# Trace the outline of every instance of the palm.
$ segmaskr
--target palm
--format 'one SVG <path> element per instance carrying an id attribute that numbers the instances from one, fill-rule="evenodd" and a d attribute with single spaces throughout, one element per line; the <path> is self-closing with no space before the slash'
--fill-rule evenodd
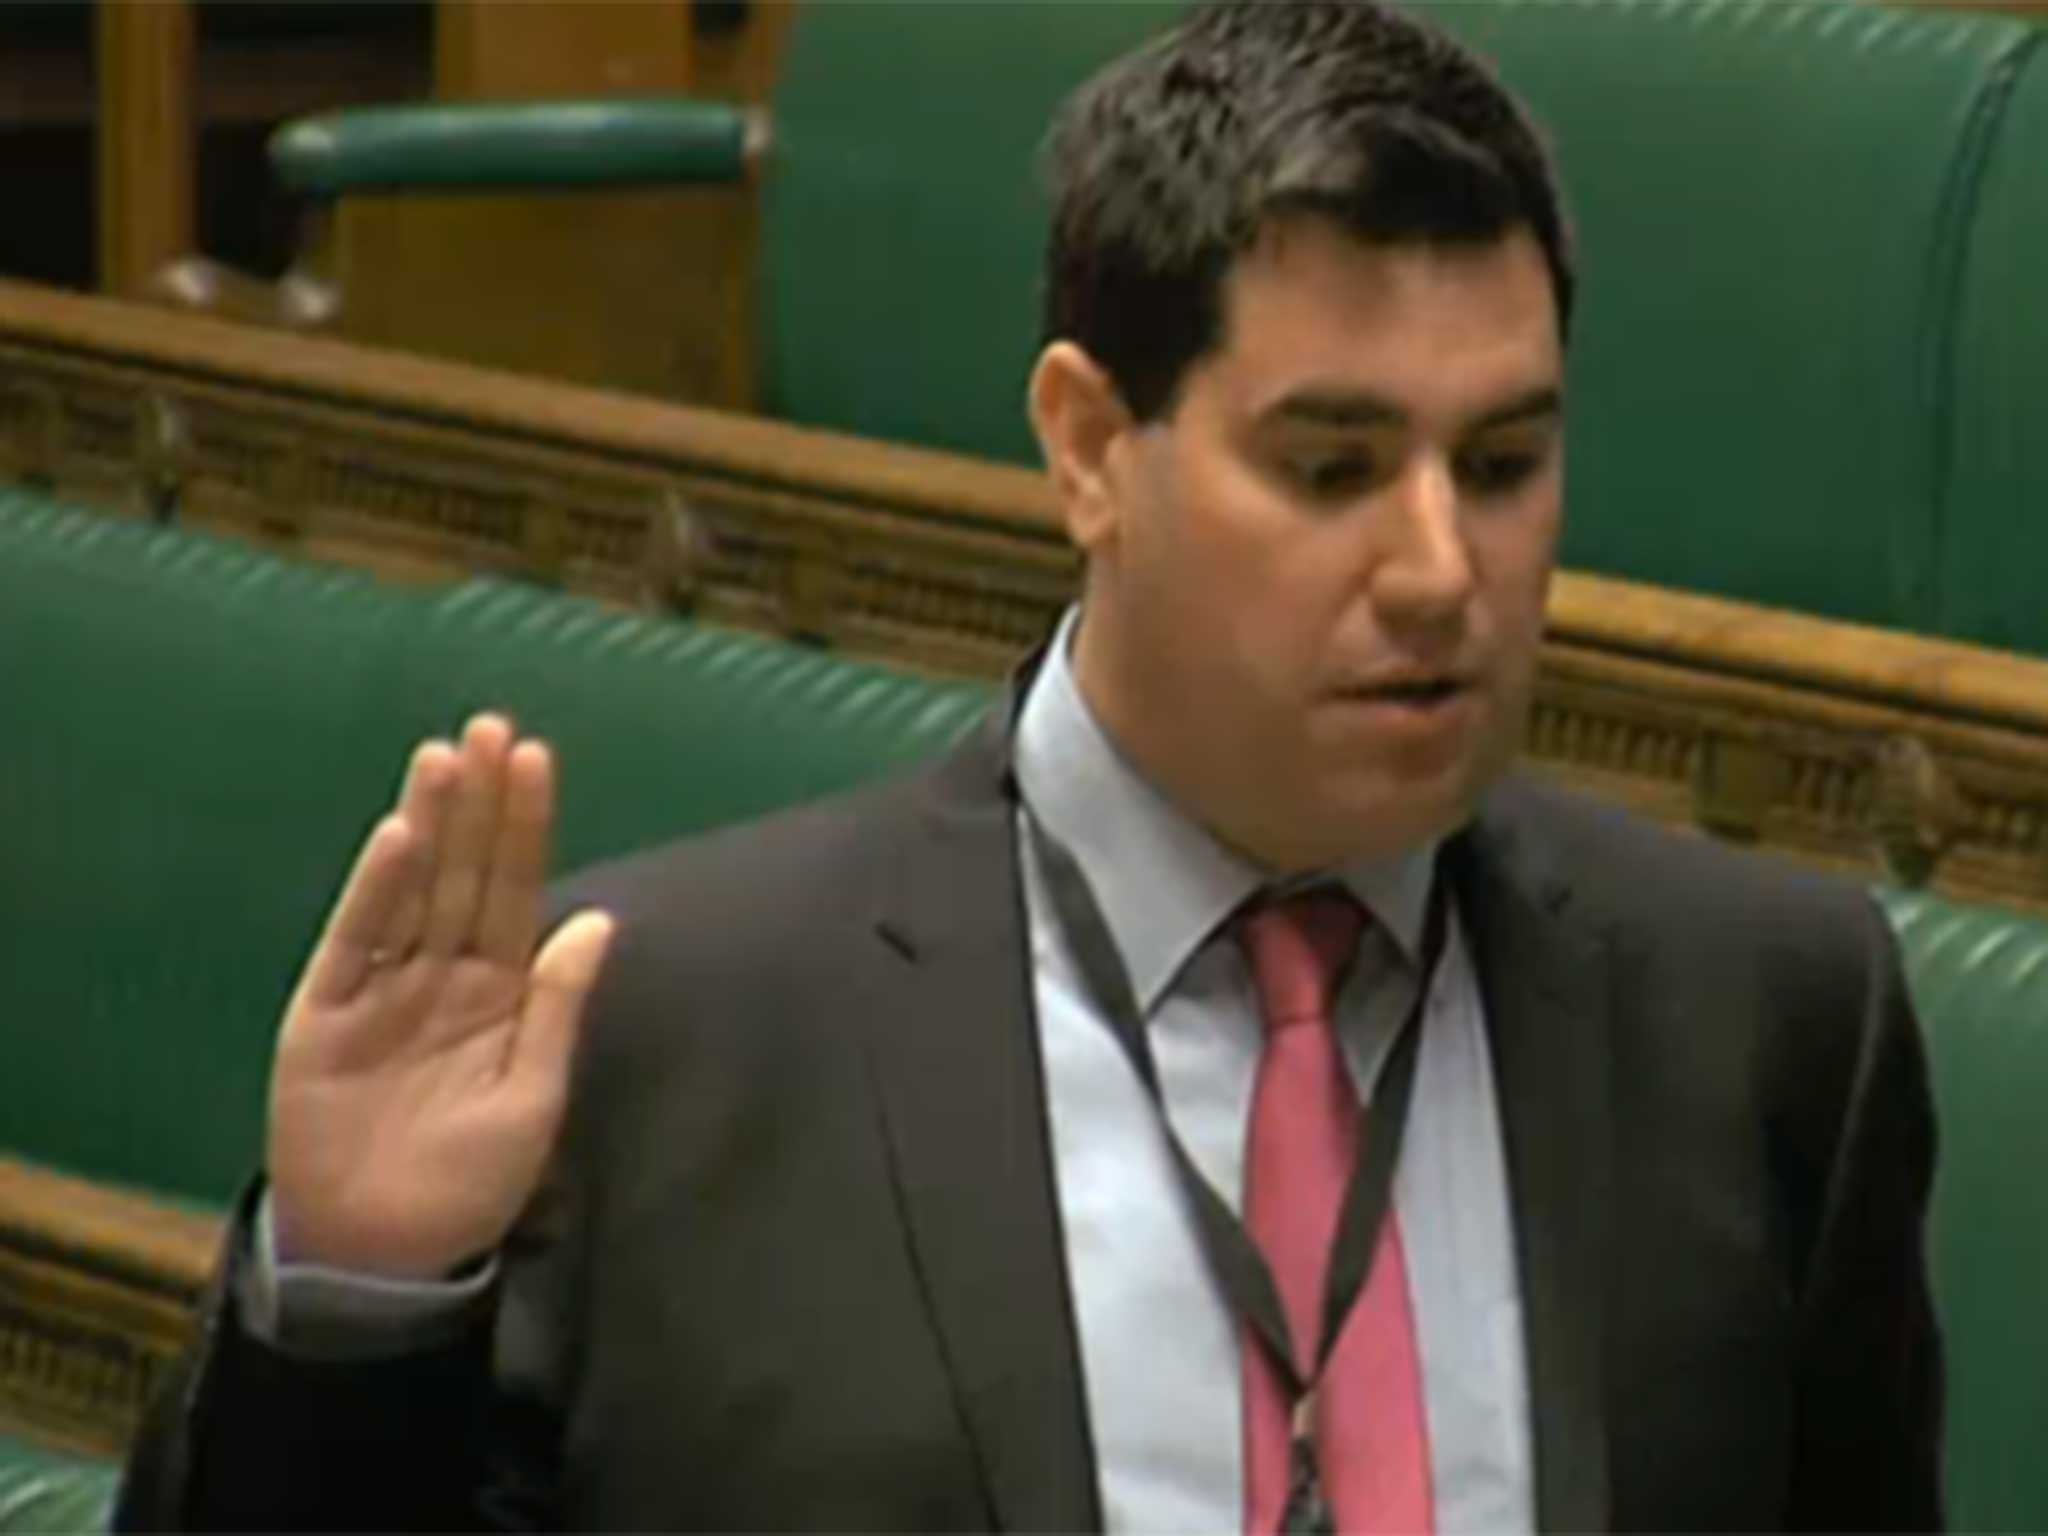
<path id="1" fill-rule="evenodd" d="M 459 751 L 431 742 L 416 755 L 397 809 L 373 831 L 287 1011 L 272 1081 L 269 1164 L 280 1244 L 290 1257 L 394 1277 L 431 1276 L 496 1246 L 533 1193 L 559 1128 L 577 1025 L 610 937 L 609 921 L 595 912 L 572 917 L 535 953 L 552 815 L 552 770 L 546 749 L 534 741 L 513 746 L 505 723 L 487 716 L 471 723 Z"/>

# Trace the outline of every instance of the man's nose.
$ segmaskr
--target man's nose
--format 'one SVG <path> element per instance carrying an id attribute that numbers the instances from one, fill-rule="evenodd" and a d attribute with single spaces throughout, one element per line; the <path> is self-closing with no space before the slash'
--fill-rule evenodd
<path id="1" fill-rule="evenodd" d="M 1372 596 L 1383 623 L 1438 626 L 1460 619 L 1475 587 L 1475 572 L 1460 516 L 1459 492 L 1451 466 L 1438 456 L 1419 456 L 1389 488 L 1383 518 L 1375 520 L 1382 541 L 1373 575 Z"/>

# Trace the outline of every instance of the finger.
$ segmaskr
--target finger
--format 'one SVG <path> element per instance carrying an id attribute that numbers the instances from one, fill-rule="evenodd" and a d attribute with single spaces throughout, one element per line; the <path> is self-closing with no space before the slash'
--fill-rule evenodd
<path id="1" fill-rule="evenodd" d="M 506 762 L 504 798 L 477 926 L 476 949 L 480 955 L 521 971 L 529 964 L 538 933 L 543 886 L 546 877 L 553 821 L 554 785 L 552 755 L 544 743 L 527 739 L 513 748 Z"/>
<path id="2" fill-rule="evenodd" d="M 420 944 L 430 955 L 452 957 L 470 948 L 499 815 L 505 764 L 512 738 L 509 723 L 501 716 L 485 714 L 474 717 L 465 728 L 460 749 L 459 777 L 440 846 Z"/>
<path id="3" fill-rule="evenodd" d="M 407 956 L 420 943 L 440 849 L 459 777 L 459 756 L 446 741 L 429 740 L 415 750 L 398 803 L 397 814 L 412 834 L 418 850 L 418 879 L 408 882 L 400 903 L 380 944 L 398 957 Z"/>
<path id="4" fill-rule="evenodd" d="M 602 911 L 590 910 L 575 914 L 554 931 L 535 959 L 530 976 L 526 1004 L 506 1062 L 507 1075 L 522 1089 L 545 1098 L 565 1093 L 586 1004 L 603 965 L 616 929 L 612 918 Z"/>
<path id="5" fill-rule="evenodd" d="M 366 840 L 307 967 L 305 982 L 308 997 L 319 1006 L 334 1006 L 352 998 L 373 967 L 376 954 L 385 947 L 394 920 L 408 893 L 426 883 L 420 844 L 408 825 L 396 814 L 382 818 Z"/>

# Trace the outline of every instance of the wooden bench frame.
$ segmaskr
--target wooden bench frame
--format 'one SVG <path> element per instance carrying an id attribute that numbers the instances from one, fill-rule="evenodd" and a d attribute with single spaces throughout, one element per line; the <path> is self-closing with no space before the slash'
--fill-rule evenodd
<path id="1" fill-rule="evenodd" d="M 127 1443 L 144 1406 L 187 1340 L 221 1229 L 220 1219 L 0 1157 L 0 1433 L 22 1435 L 67 1450 L 117 1456 Z"/>
<path id="2" fill-rule="evenodd" d="M 239 537 L 287 553 L 360 565 L 397 580 L 446 581 L 477 570 L 531 579 L 610 601 L 750 626 L 946 673 L 992 676 L 1041 635 L 1074 591 L 1077 570 L 1040 475 L 1008 467 L 0 282 L 0 479 L 35 483 L 108 510 Z M 1537 769 L 1667 821 L 1766 846 L 1847 873 L 2048 914 L 2048 663 L 1569 572 L 1557 577 L 1525 758 Z M 77 1447 L 116 1450 L 186 1326 L 216 1231 L 213 1221 L 17 1166 L 0 1164 L 0 1419 Z"/>
<path id="3" fill-rule="evenodd" d="M 252 540 L 273 549 L 432 582 L 480 570 L 531 579 L 607 600 L 761 628 L 941 672 L 993 676 L 1039 636 L 1075 590 L 1076 568 L 1041 475 L 1017 468 L 634 398 L 0 282 L 0 477 L 37 482 L 89 503 Z M 2048 913 L 2048 662 L 1565 571 L 1556 580 L 1527 757 L 1537 768 L 1673 822 L 1783 849 L 1809 862 Z"/>

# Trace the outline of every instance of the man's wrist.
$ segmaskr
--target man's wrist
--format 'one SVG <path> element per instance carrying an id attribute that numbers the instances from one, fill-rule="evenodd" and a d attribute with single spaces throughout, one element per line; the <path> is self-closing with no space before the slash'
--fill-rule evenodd
<path id="1" fill-rule="evenodd" d="M 249 1249 L 237 1269 L 236 1300 L 243 1326 L 259 1341 L 292 1358 L 331 1362 L 365 1361 L 429 1350 L 454 1341 L 481 1323 L 488 1314 L 498 1272 L 496 1255 L 484 1255 L 463 1264 L 445 1281 L 398 1280 L 279 1258 L 273 1205 L 267 1190 L 260 1199 L 248 1237 Z"/>

